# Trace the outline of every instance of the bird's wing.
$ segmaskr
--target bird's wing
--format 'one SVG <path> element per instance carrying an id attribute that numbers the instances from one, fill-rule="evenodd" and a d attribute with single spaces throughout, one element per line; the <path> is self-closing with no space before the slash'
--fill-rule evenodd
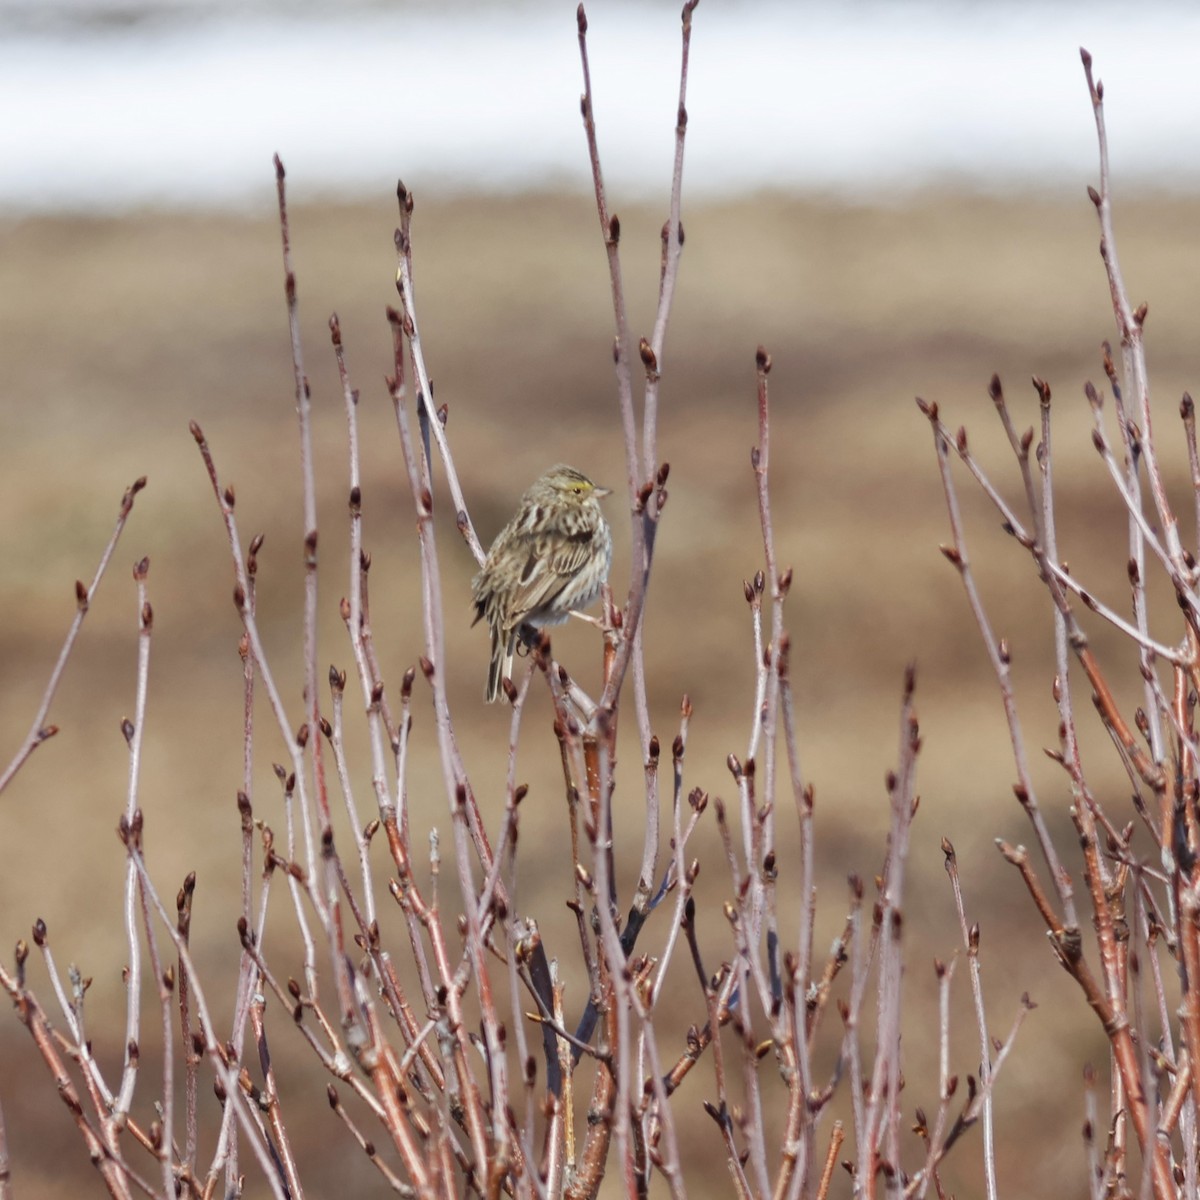
<path id="1" fill-rule="evenodd" d="M 533 615 L 551 606 L 570 581 L 576 576 L 592 554 L 592 535 L 590 530 L 586 536 L 581 535 L 564 541 L 558 534 L 552 540 L 543 536 L 522 539 L 529 547 L 517 586 L 514 592 L 510 614 L 512 627 L 516 627 Z"/>

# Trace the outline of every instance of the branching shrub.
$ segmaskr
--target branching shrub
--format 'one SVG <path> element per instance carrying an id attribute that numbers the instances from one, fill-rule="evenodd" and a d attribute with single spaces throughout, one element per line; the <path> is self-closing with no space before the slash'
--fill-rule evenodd
<path id="1" fill-rule="evenodd" d="M 126 852 L 127 1015 L 123 1035 L 85 1025 L 86 976 L 56 963 L 44 923 L 33 926 L 46 982 L 33 986 L 26 941 L 0 977 L 111 1196 L 304 1195 L 292 1123 L 315 1095 L 286 1087 L 275 1072 L 281 1043 L 292 1043 L 328 1073 L 326 1101 L 388 1188 L 409 1196 L 596 1197 L 607 1173 L 613 1191 L 645 1195 L 657 1176 L 674 1197 L 708 1190 L 772 1198 L 833 1195 L 840 1161 L 856 1196 L 941 1194 L 944 1155 L 979 1123 L 983 1188 L 997 1196 L 992 1091 L 1032 1002 L 1022 997 L 1004 1040 L 994 1039 L 982 1000 L 978 927 L 966 913 L 953 846 L 942 842 L 964 949 L 937 964 L 937 1009 L 917 1014 L 941 1047 L 936 1080 L 904 1079 L 904 899 L 920 742 L 911 669 L 903 682 L 897 762 L 887 781 L 891 824 L 872 885 L 852 876 L 841 933 L 826 952 L 816 945 L 814 790 L 801 769 L 785 607 L 794 574 L 776 555 L 770 493 L 770 354 L 756 350 L 757 430 L 752 456 L 763 566 L 744 586 L 758 668 L 753 696 L 742 697 L 751 730 L 744 751 L 727 757 L 735 794 L 728 804 L 686 771 L 691 703 L 684 695 L 669 747 L 651 729 L 642 623 L 670 472 L 657 447 L 659 391 L 684 238 L 681 210 L 692 0 L 682 13 L 682 54 L 669 216 L 663 228 L 658 308 L 649 336 L 635 337 L 627 319 L 617 216 L 609 210 L 593 116 L 584 9 L 577 14 L 584 85 L 582 112 L 613 296 L 615 378 L 632 546 L 628 574 L 603 598 L 603 693 L 589 697 L 541 634 L 505 694 L 511 710 L 507 760 L 485 782 L 507 798 L 498 828 L 488 828 L 460 748 L 445 679 L 447 630 L 439 549 L 451 523 L 434 507 L 435 475 L 451 496 L 453 525 L 478 563 L 484 558 L 422 347 L 413 274 L 413 194 L 400 184 L 391 400 L 415 521 L 425 651 L 396 686 L 376 648 L 363 537 L 357 398 L 336 314 L 329 322 L 348 428 L 350 581 L 340 607 L 354 670 L 318 669 L 318 532 L 311 423 L 282 163 L 276 163 L 303 486 L 304 606 L 302 711 L 276 681 L 256 603 L 261 538 L 244 539 L 235 500 L 202 429 L 191 425 L 228 538 L 244 676 L 240 961 L 223 973 L 201 971 L 189 949 L 195 876 L 184 879 L 172 909 L 146 855 L 139 783 L 153 622 L 145 559 L 134 570 L 140 610 L 136 707 L 123 726 L 131 765 L 121 836 Z M 1118 426 L 1114 451 L 1099 394 L 1089 385 L 1097 446 L 1127 507 L 1132 618 L 1106 607 L 1060 563 L 1055 534 L 1049 387 L 1037 380 L 1042 429 L 1018 434 L 997 380 L 991 394 L 1016 457 L 1027 511 L 1007 502 L 933 404 L 920 403 L 931 424 L 952 524 L 946 555 L 959 571 L 996 673 L 1014 744 L 1018 799 L 1030 817 L 1049 881 L 1024 848 L 1001 844 L 1045 920 L 1052 950 L 1080 988 L 1112 1045 L 1111 1107 L 1103 1126 L 1089 1075 L 1087 1140 L 1091 1194 L 1197 1195 L 1195 1046 L 1200 1045 L 1200 950 L 1195 702 L 1200 631 L 1196 557 L 1184 549 L 1154 445 L 1142 334 L 1146 310 L 1129 308 L 1113 245 L 1101 90 L 1084 55 L 1101 144 L 1101 189 L 1094 193 L 1121 341 L 1120 364 L 1104 358 Z M 950 462 L 958 456 L 1031 558 L 1054 609 L 1061 765 L 1070 780 L 1085 889 L 1077 901 L 1070 857 L 1055 847 L 1033 790 L 1004 641 L 995 638 L 973 580 Z M 517 750 L 561 762 L 577 941 L 548 945 L 543 914 L 523 907 L 517 889 L 520 835 L 528 831 Z M 1071 659 L 1081 667 L 1133 785 L 1134 820 L 1109 815 L 1088 784 L 1075 733 Z M 1146 695 L 1130 726 L 1075 614 L 1081 606 L 1114 624 L 1135 648 Z M 56 729 L 46 722 L 61 673 L 144 479 L 124 496 L 115 532 L 90 585 L 78 585 L 78 611 L 30 732 L 0 780 L 0 792 Z M 422 839 L 410 821 L 410 754 L 417 740 L 440 762 L 448 835 Z M 964 1084 L 951 1068 L 951 983 L 965 958 L 980 1056 Z M 679 1135 L 685 1105 L 710 1117 L 731 1177 L 715 1186 L 692 1167 Z M 1178 646 L 1151 636 L 1145 579 L 1156 565 L 1169 577 L 1184 625 Z M 629 822 L 641 803 L 643 850 L 632 896 L 621 895 L 613 833 L 614 805 Z M 723 851 L 724 901 L 699 891 L 692 837 L 702 821 L 714 822 Z M 281 747 L 282 827 L 264 821 L 251 766 L 264 747 Z M 554 741 L 522 724 L 533 688 L 551 698 Z M 1193 405 L 1182 408 L 1194 489 L 1200 491 Z M 162 1028 L 156 1073 L 142 1049 L 148 1010 Z M 101 1068 L 95 1040 L 125 1048 L 116 1076 Z M 799 855 L 780 853 L 781 822 L 797 823 Z M 12 1193 L 0 1118 L 0 1200 Z M 346 735 L 361 721 L 368 752 L 359 762 Z M 271 934 L 277 908 L 289 913 L 290 936 Z M 200 1101 L 207 1085 L 221 1101 L 213 1121 Z M 695 984 L 683 989 L 669 968 L 680 960 Z M 721 928 L 719 960 L 699 930 Z M 915 1096 L 915 1118 L 902 1115 L 902 1089 Z M 371 805 L 355 790 L 369 777 Z"/>

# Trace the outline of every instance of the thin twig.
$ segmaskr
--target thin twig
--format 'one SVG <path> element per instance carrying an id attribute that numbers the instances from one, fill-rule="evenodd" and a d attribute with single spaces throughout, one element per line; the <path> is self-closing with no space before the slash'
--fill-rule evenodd
<path id="1" fill-rule="evenodd" d="M 135 496 L 146 486 L 146 476 L 136 480 L 124 493 L 114 531 L 101 557 L 90 584 L 85 586 L 80 580 L 75 584 L 76 612 L 67 634 L 26 738 L 8 765 L 0 775 L 0 794 L 35 750 L 44 742 L 58 733 L 58 726 L 45 724 L 46 719 L 62 675 L 92 601 L 107 568 L 132 508 Z"/>

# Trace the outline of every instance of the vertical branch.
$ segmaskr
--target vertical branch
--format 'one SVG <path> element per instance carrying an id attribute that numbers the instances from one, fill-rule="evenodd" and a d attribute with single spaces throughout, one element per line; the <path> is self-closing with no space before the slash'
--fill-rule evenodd
<path id="1" fill-rule="evenodd" d="M 964 949 L 967 953 L 976 1021 L 980 1042 L 980 1083 L 986 1094 L 983 1110 L 984 1168 L 988 1200 L 995 1200 L 998 1195 L 996 1174 L 993 1108 L 991 1093 L 991 1045 L 983 1000 L 979 961 L 979 927 L 977 923 L 968 926 L 966 918 L 956 854 L 951 842 L 943 837 L 942 848 L 945 858 L 945 868 L 951 881 Z M 945 1083 L 948 1077 L 948 1067 L 943 1060 L 942 1075 L 942 1097 L 948 1100 Z M 948 1043 L 948 1036 L 944 1041 L 943 1057 Z"/>
<path id="2" fill-rule="evenodd" d="M 814 1160 L 814 1124 L 809 1118 L 809 1096 L 813 1093 L 809 1047 L 808 996 L 812 969 L 813 943 L 816 913 L 815 858 L 813 831 L 814 788 L 805 785 L 798 750 L 794 699 L 791 687 L 789 643 L 786 634 L 781 640 L 779 667 L 780 705 L 788 763 L 800 834 L 798 942 L 795 959 L 785 955 L 785 996 L 789 997 L 792 1024 L 790 1065 L 795 1073 L 789 1081 L 791 1115 L 788 1126 L 789 1145 L 800 1139 L 796 1156 L 803 1152 L 802 1168 L 790 1182 L 786 1176 L 793 1163 L 786 1157 L 779 1179 L 779 1186 L 787 1185 L 786 1195 L 793 1200 L 806 1183 L 806 1174 Z M 822 1186 L 827 1191 L 829 1185 L 828 1168 L 822 1178 Z M 839 1121 L 834 1128 L 840 1146 L 842 1125 Z M 831 1143 L 831 1154 L 837 1151 Z"/>
<path id="3" fill-rule="evenodd" d="M 164 968 L 154 930 L 154 919 L 144 890 L 139 881 L 137 890 L 140 915 L 146 938 L 147 951 L 158 997 L 162 1026 L 163 1045 L 162 1049 L 163 1071 L 161 1098 L 156 1104 L 159 1117 L 150 1140 L 158 1157 L 163 1179 L 165 1197 L 173 1196 L 177 1192 L 173 1156 L 175 1146 L 174 1129 L 174 1071 L 175 1053 L 172 1034 L 171 1003 L 174 980 L 174 970 Z M 140 842 L 141 830 L 140 813 L 133 825 Z M 148 612 L 148 605 L 144 605 L 143 612 Z"/>
<path id="4" fill-rule="evenodd" d="M 273 1063 L 269 1049 L 264 1019 L 265 1003 L 262 995 L 255 995 L 250 1008 L 250 1020 L 255 1042 L 259 1049 L 259 1063 L 263 1078 L 263 1090 L 256 1098 L 258 1105 L 264 1112 L 272 1134 L 272 1146 L 286 1180 L 289 1200 L 302 1200 L 304 1195 L 287 1128 L 283 1119 Z"/>
<path id="5" fill-rule="evenodd" d="M 357 1021 L 346 960 L 341 951 L 344 934 L 337 879 L 328 849 L 332 846 L 332 828 L 325 773 L 320 704 L 317 677 L 318 536 L 311 426 L 311 392 L 303 364 L 296 281 L 292 258 L 286 194 L 285 170 L 277 154 L 275 164 L 287 307 L 300 441 L 304 528 L 305 599 L 303 636 L 305 721 L 298 739 L 310 758 L 322 852 L 319 864 L 315 859 L 311 837 L 307 843 L 309 873 L 314 880 L 319 879 L 323 899 L 318 906 L 327 927 L 342 1024 L 349 1031 Z M 306 832 L 310 818 L 305 789 L 299 793 Z"/>
<path id="6" fill-rule="evenodd" d="M 665 502 L 666 462 L 660 468 L 657 455 L 657 421 L 659 386 L 662 378 L 666 333 L 678 275 L 679 261 L 684 239 L 681 217 L 682 178 L 687 119 L 687 85 L 693 10 L 699 0 L 686 0 L 681 11 L 681 59 L 669 217 L 663 231 L 663 256 L 658 307 L 650 341 L 641 338 L 639 348 L 646 378 L 643 402 L 642 478 L 657 483 L 657 489 L 643 483 L 637 494 L 642 506 L 641 570 L 643 595 L 648 584 L 659 515 Z M 632 634 L 635 702 L 644 755 L 648 750 L 651 735 L 648 708 L 643 641 L 644 632 L 640 611 L 630 602 L 625 615 Z M 646 890 L 657 869 L 658 837 L 657 793 L 648 792 L 642 871 L 639 878 L 639 911 L 643 911 Z M 598 207 L 602 196 L 598 157 L 593 157 L 597 176 Z M 589 147 L 594 143 L 594 121 L 590 122 Z M 592 107 L 588 96 L 586 118 L 590 119 Z M 614 303 L 619 292 L 614 280 Z M 618 331 L 623 322 L 618 316 Z M 583 26 L 579 34 L 583 43 Z"/>
<path id="7" fill-rule="evenodd" d="M 1155 448 L 1151 415 L 1148 374 L 1145 357 L 1143 329 L 1148 309 L 1145 303 L 1134 310 L 1129 301 L 1117 254 L 1112 218 L 1108 147 L 1103 107 L 1103 84 L 1093 78 L 1091 54 L 1081 47 L 1081 56 L 1092 104 L 1097 133 L 1100 162 L 1100 189 L 1089 187 L 1089 196 L 1096 208 L 1101 230 L 1101 254 L 1108 278 L 1112 303 L 1141 429 L 1143 456 L 1157 513 L 1165 534 L 1167 548 L 1178 577 L 1177 586 L 1187 573 L 1176 518 L 1168 500 Z M 1186 587 L 1180 594 L 1191 595 L 1193 609 L 1197 605 L 1194 593 Z"/>
<path id="8" fill-rule="evenodd" d="M 1064 758 L 1073 779 L 1083 779 L 1074 713 L 1070 673 L 1068 613 L 1069 607 L 1060 585 L 1047 565 L 1051 562 L 1059 562 L 1055 513 L 1051 411 L 1051 390 L 1048 384 L 1035 376 L 1033 383 L 1038 393 L 1041 418 L 1041 440 L 1038 449 L 1038 462 L 1042 475 L 1041 502 L 1040 509 L 1032 489 L 1028 492 L 1030 507 L 1038 533 L 1040 561 L 1051 595 L 1055 602 L 1053 613 L 1056 669 L 1054 695 L 1058 706 Z"/>
<path id="9" fill-rule="evenodd" d="M 771 986 L 770 1000 L 765 1006 L 768 1013 L 781 1013 L 782 988 L 780 974 L 776 904 L 776 860 L 775 831 L 778 725 L 780 705 L 780 678 L 790 643 L 784 631 L 783 608 L 793 578 L 791 568 L 780 573 L 776 559 L 769 490 L 770 426 L 768 378 L 773 360 L 762 345 L 756 349 L 758 444 L 751 452 L 751 463 L 756 478 L 760 524 L 764 550 L 765 573 L 771 596 L 771 637 L 761 660 L 766 672 L 765 696 L 755 715 L 755 729 L 749 752 L 764 765 L 760 811 L 756 816 L 762 826 L 759 860 L 750 865 L 758 877 L 766 929 Z M 776 1037 L 784 1036 L 784 1026 L 777 1017 L 774 1022 Z M 761 731 L 762 755 L 757 752 L 757 740 Z"/>
<path id="10" fill-rule="evenodd" d="M 127 864 L 125 896 L 125 921 L 129 960 L 126 978 L 126 1027 L 124 1067 L 121 1086 L 114 1102 L 114 1111 L 119 1121 L 129 1112 L 137 1075 L 140 1014 L 141 957 L 137 923 L 137 874 L 131 854 Z M 138 811 L 138 793 L 148 677 L 152 610 L 146 597 L 145 582 L 150 560 L 144 558 L 135 565 L 134 578 L 137 584 L 139 631 L 134 719 L 123 718 L 121 728 L 130 752 L 129 776 L 124 819 L 132 826 Z"/>
<path id="11" fill-rule="evenodd" d="M 917 1132 L 927 1140 L 928 1145 L 925 1166 L 908 1188 L 915 1200 L 922 1200 L 935 1173 L 938 1152 L 943 1144 L 947 1117 L 955 1083 L 950 1073 L 950 988 L 957 960 L 951 960 L 948 964 L 935 959 L 935 972 L 938 981 L 939 999 L 939 1102 L 933 1130 L 928 1129 L 923 1110 L 918 1109 Z M 947 868 L 949 871 L 953 853 L 952 848 L 947 854 Z M 990 1144 L 985 1149 L 985 1163 L 990 1150 Z M 990 1060 L 990 1045 L 984 1052 Z M 943 838 L 944 853 L 948 842 Z"/>
<path id="12" fill-rule="evenodd" d="M 901 982 L 903 971 L 903 893 L 911 823 L 916 809 L 915 770 L 920 744 L 919 728 L 913 705 L 915 674 L 911 665 L 906 672 L 902 710 L 898 771 L 890 772 L 887 780 L 891 809 L 887 862 L 879 904 L 880 956 L 877 1028 L 878 1048 L 869 1091 L 869 1101 L 865 1125 L 870 1156 L 869 1177 L 862 1182 L 870 1189 L 877 1165 L 883 1165 L 888 1179 L 898 1179 L 900 1170 L 899 1151 L 901 1064 Z"/>
<path id="13" fill-rule="evenodd" d="M 311 735 L 309 742 L 315 792 L 322 835 L 331 827 L 321 740 L 316 734 L 321 720 L 317 675 L 316 617 L 317 611 L 317 549 L 318 537 L 311 426 L 311 392 L 303 364 L 296 281 L 292 258 L 283 162 L 275 155 L 275 164 L 289 330 L 294 374 L 296 405 L 299 428 L 303 493 L 305 586 L 304 639 L 305 712 Z M 333 903 L 333 890 L 330 886 L 329 902 Z M 317 864 L 310 860 L 309 867 L 313 871 Z"/>
<path id="14" fill-rule="evenodd" d="M 242 837 L 242 918 L 249 928 L 252 922 L 253 884 L 253 817 L 252 810 L 253 778 L 255 663 L 248 635 L 244 629 L 237 648 L 243 667 L 243 769 L 242 788 L 237 798 Z M 179 965 L 181 1014 L 187 1067 L 186 1075 L 189 1169 L 194 1170 L 196 1108 L 196 1069 L 200 1060 L 192 1045 L 191 1022 L 187 1004 L 188 973 L 181 961 Z M 250 955 L 243 950 L 238 978 L 233 1029 L 231 1040 L 240 1062 L 251 996 L 257 985 L 257 972 Z M 252 614 L 256 611 L 257 558 L 265 537 L 260 533 L 252 539 L 246 558 L 246 606 Z M 227 1107 L 221 1132 L 229 1138 L 229 1151 L 226 1169 L 226 1185 L 231 1188 L 240 1175 L 236 1125 Z M 177 902 L 180 913 L 179 932 L 186 942 L 189 936 L 192 892 L 195 880 L 191 877 L 192 889 L 179 893 L 186 903 L 186 909 Z"/>
<path id="15" fill-rule="evenodd" d="M 181 1031 L 181 1046 L 184 1057 L 184 1108 L 185 1138 L 181 1169 L 188 1178 L 195 1178 L 198 1146 L 198 1108 L 199 1066 L 201 1059 L 192 1045 L 193 1027 L 191 1018 L 189 978 L 182 962 L 177 960 L 176 970 L 178 979 L 177 990 Z M 196 878 L 192 871 L 176 895 L 177 931 L 184 944 L 189 944 L 192 904 Z M 239 975 L 239 995 L 240 995 L 245 967 Z"/>
<path id="16" fill-rule="evenodd" d="M 1107 1159 L 1102 1167 L 1097 1148 L 1097 1131 L 1098 1115 L 1095 1091 L 1095 1073 L 1093 1067 L 1087 1066 L 1084 1073 L 1085 1107 L 1085 1119 L 1083 1131 L 1088 1168 L 1088 1178 L 1091 1200 L 1101 1200 L 1110 1193 L 1110 1179 Z"/>
<path id="17" fill-rule="evenodd" d="M 1180 414 L 1184 427 L 1193 497 L 1194 519 L 1195 553 L 1200 556 L 1200 449 L 1198 449 L 1194 400 L 1188 392 L 1184 392 L 1180 404 Z"/>
<path id="18" fill-rule="evenodd" d="M 681 198 L 685 139 L 688 121 L 686 102 L 692 19 L 692 14 L 699 0 L 686 0 L 681 11 L 682 39 L 680 73 L 675 132 L 675 148 L 670 199 L 670 215 L 664 230 L 663 262 L 658 309 L 649 345 L 653 356 L 653 372 L 648 372 L 643 414 L 642 461 L 643 479 L 652 477 L 658 466 L 656 442 L 658 392 L 663 362 L 666 332 L 678 274 L 679 261 L 684 238 L 681 222 Z"/>
<path id="19" fill-rule="evenodd" d="M 635 698 L 643 760 L 648 759 L 650 732 L 641 637 L 641 626 L 658 516 L 665 499 L 666 465 L 656 471 L 652 447 L 649 469 L 642 473 L 634 411 L 628 318 L 619 255 L 620 222 L 615 213 L 610 215 L 597 142 L 587 43 L 588 22 L 583 4 L 577 8 L 577 27 L 584 86 L 581 108 L 592 171 L 598 214 L 608 259 L 616 333 L 613 351 L 618 387 L 618 400 L 624 438 L 632 539 L 631 578 L 615 657 L 606 664 L 605 688 L 597 710 L 614 708 L 628 669 L 633 663 L 635 679 Z M 643 337 L 638 345 L 649 388 L 658 386 L 658 355 L 653 345 Z M 659 309 L 664 339 L 670 295 L 665 289 L 668 281 L 673 292 L 674 275 L 668 280 L 668 269 L 676 269 L 678 246 L 670 263 L 665 262 Z M 658 856 L 649 825 L 643 860 Z M 678 185 L 682 183 L 682 134 L 677 132 Z M 638 902 L 644 906 L 651 882 L 645 876 L 640 882 Z M 685 47 L 690 41 L 690 6 L 685 7 Z M 677 226 L 678 203 L 673 190 L 672 211 L 676 221 L 674 236 L 681 243 Z M 654 428 L 656 408 L 651 404 L 643 416 Z M 686 51 L 681 74 L 681 86 L 686 86 Z"/>
<path id="20" fill-rule="evenodd" d="M 610 999 L 607 1030 L 616 1087 L 613 1118 L 619 1167 L 629 1196 L 638 1194 L 632 1180 L 635 1169 L 630 1110 L 634 1091 L 632 1048 L 632 1023 L 635 998 L 625 953 L 613 916 L 614 909 L 610 899 L 614 890 L 614 881 L 611 876 L 613 831 L 612 816 L 611 758 L 603 741 L 600 747 L 598 776 L 591 790 L 594 797 L 592 832 L 595 912 L 600 934 L 602 977 L 607 980 Z"/>
<path id="21" fill-rule="evenodd" d="M 425 364 L 414 304 L 412 255 L 410 225 L 414 205 L 412 195 L 401 181 L 397 182 L 397 194 L 401 218 L 401 229 L 397 238 L 398 262 L 396 285 L 407 319 L 403 329 L 409 340 L 418 390 L 418 416 L 421 421 L 424 446 L 425 485 L 429 486 L 431 465 L 429 461 L 430 435 L 438 448 L 455 508 L 456 526 L 466 542 L 478 564 L 483 564 L 487 555 L 475 532 L 445 435 L 446 409 L 434 412 L 432 383 Z M 435 420 L 427 420 L 433 411 Z M 397 363 L 398 379 L 401 367 Z"/>
<path id="22" fill-rule="evenodd" d="M 1129 418 L 1109 346 L 1106 341 L 1103 345 L 1103 365 L 1110 382 L 1124 451 L 1126 491 L 1132 502 L 1128 515 L 1129 564 L 1128 569 L 1135 620 L 1142 639 L 1140 647 L 1149 743 L 1154 763 L 1161 768 L 1165 754 L 1165 748 L 1160 707 L 1155 698 L 1154 658 L 1145 643 L 1149 636 L 1148 603 L 1145 584 L 1146 574 L 1146 543 L 1139 518 L 1144 509 L 1140 471 L 1142 450 L 1136 424 Z M 1084 390 L 1098 417 L 1099 398 L 1089 384 Z"/>
<path id="23" fill-rule="evenodd" d="M 418 542 L 421 552 L 423 619 L 426 653 L 422 668 L 432 688 L 438 743 L 447 795 L 454 812 L 460 788 L 464 794 L 469 829 L 483 870 L 491 869 L 492 851 L 459 753 L 452 724 L 445 686 L 445 638 L 440 569 L 433 526 L 433 502 L 429 461 L 422 445 L 418 454 L 410 429 L 403 374 L 403 339 L 407 339 L 418 387 L 417 410 L 423 433 L 440 422 L 437 416 L 429 423 L 427 406 L 432 403 L 431 384 L 422 352 L 413 291 L 411 220 L 414 207 L 414 195 L 399 183 L 398 192 L 401 225 L 393 234 L 397 253 L 396 287 L 404 309 L 403 315 L 388 312 L 393 331 L 395 374 L 388 382 L 417 518 Z M 464 901 L 469 903 L 474 889 L 464 882 Z M 468 865 L 460 864 L 461 876 Z"/>
<path id="24" fill-rule="evenodd" d="M 373 781 L 378 805 L 383 812 L 388 808 L 386 769 L 384 765 L 382 720 L 378 703 L 372 699 L 375 688 L 366 659 L 362 638 L 363 615 L 362 586 L 364 554 L 362 540 L 362 501 L 357 414 L 359 393 L 350 385 L 339 321 L 335 312 L 329 322 L 343 396 L 347 422 L 349 473 L 350 554 L 347 626 L 367 709 Z M 376 920 L 374 887 L 370 866 L 368 842 L 352 794 L 348 772 L 343 769 L 343 759 L 340 753 L 340 720 L 335 719 L 334 731 L 339 735 L 334 747 L 343 796 L 358 852 L 362 882 L 362 896 L 368 924 Z M 330 682 L 336 718 L 340 716 L 345 676 L 331 669 Z"/>
<path id="25" fill-rule="evenodd" d="M 615 325 L 613 353 L 618 387 L 618 400 L 625 445 L 627 472 L 627 495 L 631 510 L 635 512 L 640 481 L 638 443 L 635 421 L 627 312 L 619 254 L 620 224 L 617 216 L 609 212 L 597 141 L 587 44 L 588 23 L 584 5 L 580 3 L 577 9 L 578 36 L 584 87 L 581 108 L 592 171 L 597 210 L 609 265 Z M 635 519 L 633 523 L 634 547 L 634 576 L 643 569 L 642 524 Z"/>

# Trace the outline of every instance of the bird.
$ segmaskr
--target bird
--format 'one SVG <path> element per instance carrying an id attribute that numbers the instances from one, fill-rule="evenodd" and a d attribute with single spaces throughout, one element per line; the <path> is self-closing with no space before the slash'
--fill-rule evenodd
<path id="1" fill-rule="evenodd" d="M 539 628 L 564 622 L 572 612 L 584 609 L 597 599 L 609 573 L 612 556 L 612 534 L 598 502 L 612 493 L 569 465 L 557 464 L 545 472 L 522 496 L 515 514 L 496 537 L 471 588 L 476 615 L 472 625 L 485 618 L 491 632 L 491 657 L 484 698 L 489 704 L 497 699 L 504 679 L 511 679 L 513 659 L 522 626 Z"/>

